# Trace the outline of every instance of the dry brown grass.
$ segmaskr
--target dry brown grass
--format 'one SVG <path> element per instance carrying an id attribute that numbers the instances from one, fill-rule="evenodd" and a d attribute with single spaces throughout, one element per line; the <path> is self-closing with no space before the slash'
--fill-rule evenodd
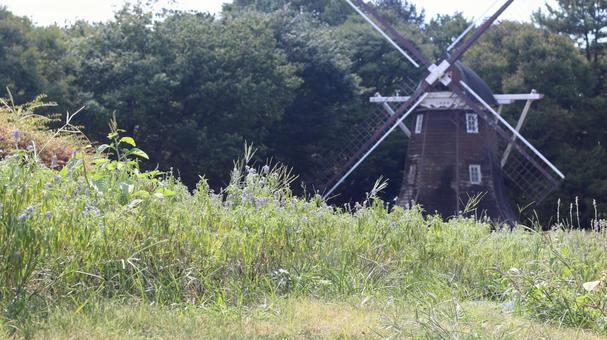
<path id="1" fill-rule="evenodd" d="M 24 150 L 33 149 L 40 161 L 50 167 L 54 156 L 56 159 L 56 165 L 59 169 L 71 158 L 75 151 L 80 150 L 84 151 L 89 143 L 79 129 L 63 119 L 55 118 L 50 118 L 36 114 L 39 109 L 51 107 L 55 104 L 42 102 L 43 97 L 39 97 L 34 102 L 22 105 L 14 105 L 10 99 L 0 100 L 0 159 L 4 158 L 18 150 Z M 50 125 L 61 125 L 61 128 L 51 129 Z M 15 138 L 15 131 L 18 131 L 19 139 Z M 56 114 L 51 117 L 60 116 Z"/>

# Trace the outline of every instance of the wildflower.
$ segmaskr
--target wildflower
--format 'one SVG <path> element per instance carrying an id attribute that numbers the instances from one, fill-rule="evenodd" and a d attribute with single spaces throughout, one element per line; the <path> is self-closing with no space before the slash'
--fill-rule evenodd
<path id="1" fill-rule="evenodd" d="M 46 211 L 45 216 L 47 219 L 50 219 L 52 215 L 50 211 Z"/>
<path id="2" fill-rule="evenodd" d="M 90 213 L 96 216 L 100 216 L 101 214 L 100 210 L 96 207 L 92 205 L 87 202 L 85 205 L 84 211 L 83 211 L 85 214 Z"/>
<path id="3" fill-rule="evenodd" d="M 47 189 L 51 188 L 52 187 L 52 183 L 48 182 L 46 184 L 45 182 L 44 188 Z"/>
<path id="4" fill-rule="evenodd" d="M 241 195 L 241 200 L 244 202 L 249 201 L 254 197 L 252 193 L 251 193 L 246 190 L 244 190 Z"/>
<path id="5" fill-rule="evenodd" d="M 19 129 L 17 127 L 14 131 L 13 129 L 12 136 L 13 138 L 17 144 L 19 143 L 21 134 Z"/>
<path id="6" fill-rule="evenodd" d="M 257 208 L 260 208 L 265 205 L 269 202 L 269 199 L 267 198 L 260 197 L 255 199 L 255 204 Z"/>
<path id="7" fill-rule="evenodd" d="M 34 207 L 30 205 L 18 216 L 18 220 L 21 222 L 24 222 L 34 210 Z"/>
<path id="8" fill-rule="evenodd" d="M 246 170 L 249 176 L 250 175 L 255 175 L 257 173 L 256 169 L 248 166 L 247 165 Z"/>
<path id="9" fill-rule="evenodd" d="M 34 151 L 34 146 L 31 144 L 27 146 L 27 150 L 30 151 Z"/>
<path id="10" fill-rule="evenodd" d="M 262 168 L 262 173 L 264 174 L 268 174 L 270 171 L 270 166 L 266 164 L 266 166 L 265 164 Z"/>
<path id="11" fill-rule="evenodd" d="M 60 175 L 55 175 L 54 179 L 55 179 L 56 182 L 60 182 L 62 178 Z"/>

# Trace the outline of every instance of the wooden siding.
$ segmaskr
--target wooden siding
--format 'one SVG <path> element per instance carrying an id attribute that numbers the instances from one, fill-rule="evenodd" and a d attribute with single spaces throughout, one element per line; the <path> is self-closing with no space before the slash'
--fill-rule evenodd
<path id="1" fill-rule="evenodd" d="M 415 203 L 422 205 L 427 212 L 432 213 L 437 212 L 446 218 L 458 214 L 463 211 L 470 198 L 477 195 L 483 196 L 473 213 L 478 217 L 486 216 L 495 221 L 514 221 L 514 214 L 505 196 L 503 180 L 499 166 L 499 162 L 496 132 L 484 120 L 479 118 L 479 133 L 466 133 L 466 110 L 458 110 L 419 110 L 416 115 L 424 114 L 422 130 L 420 134 L 413 134 L 409 144 L 399 204 L 405 206 Z M 481 165 L 482 184 L 470 184 L 469 169 L 470 164 Z"/>

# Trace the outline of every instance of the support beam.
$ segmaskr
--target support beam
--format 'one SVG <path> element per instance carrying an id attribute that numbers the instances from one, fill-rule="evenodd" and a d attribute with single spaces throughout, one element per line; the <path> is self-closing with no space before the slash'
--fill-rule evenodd
<path id="1" fill-rule="evenodd" d="M 526 139 L 518 132 L 503 118 L 485 101 L 464 82 L 460 80 L 460 83 L 463 87 L 468 93 L 472 94 L 475 99 L 481 104 L 491 113 L 509 130 L 528 148 L 557 174 L 561 179 L 565 179 L 565 177 L 559 169 L 552 163 L 542 154 Z"/>
<path id="2" fill-rule="evenodd" d="M 404 123 L 405 122 L 400 122 L 398 126 L 405 134 L 409 139 L 411 136 L 411 132 Z M 396 113 L 388 103 L 384 102 L 382 105 L 383 107 L 390 116 L 392 116 Z"/>
<path id="3" fill-rule="evenodd" d="M 525 121 L 533 101 L 532 100 L 528 100 L 525 105 L 515 128 L 516 132 L 520 133 Z M 515 133 L 512 138 L 507 147 L 503 155 L 501 162 L 501 167 L 503 168 L 507 162 L 508 159 L 512 150 L 513 144 L 516 140 L 517 137 Z M 535 93 L 535 89 L 532 93 Z"/>

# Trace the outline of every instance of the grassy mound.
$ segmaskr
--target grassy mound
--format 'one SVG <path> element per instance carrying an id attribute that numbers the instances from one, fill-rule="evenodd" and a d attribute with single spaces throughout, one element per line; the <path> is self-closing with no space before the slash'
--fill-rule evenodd
<path id="1" fill-rule="evenodd" d="M 174 308 L 233 309 L 242 311 L 280 299 L 311 298 L 322 301 L 357 299 L 406 306 L 413 317 L 434 332 L 444 328 L 444 322 L 436 318 L 447 305 L 456 319 L 462 309 L 489 301 L 505 311 L 559 324 L 607 333 L 605 277 L 607 234 L 557 230 L 545 234 L 519 228 L 513 232 L 492 232 L 489 226 L 463 217 L 444 222 L 438 218 L 424 218 L 419 209 L 389 208 L 371 192 L 366 202 L 350 211 L 329 206 L 319 197 L 295 198 L 288 187 L 292 178 L 285 166 L 249 164 L 250 149 L 243 160 L 235 164 L 230 184 L 223 192 L 214 193 L 202 179 L 192 194 L 171 173 L 140 172 L 136 158 L 146 156 L 130 137 L 120 137 L 117 128 L 109 135 L 111 142 L 85 157 L 79 151 L 57 171 L 43 164 L 35 150 L 18 150 L 0 162 L 0 302 L 5 332 L 21 335 L 35 335 L 40 321 L 52 317 L 58 305 L 75 315 L 105 301 L 155 305 Z M 395 319 L 391 330 L 406 329 L 404 320 Z"/>

